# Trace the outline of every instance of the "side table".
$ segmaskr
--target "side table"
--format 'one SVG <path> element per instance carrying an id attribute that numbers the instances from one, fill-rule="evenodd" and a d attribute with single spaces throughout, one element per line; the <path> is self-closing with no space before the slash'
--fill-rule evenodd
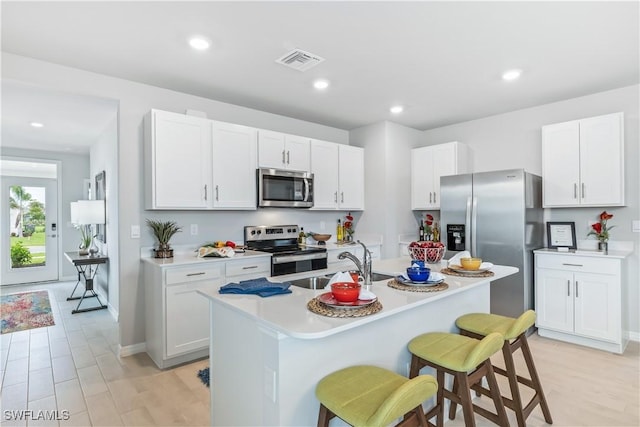
<path id="1" fill-rule="evenodd" d="M 108 257 L 100 255 L 81 255 L 77 252 L 65 252 L 65 258 L 75 266 L 78 273 L 78 280 L 70 296 L 66 301 L 75 300 L 80 300 L 77 305 L 76 309 L 72 310 L 72 314 L 97 310 L 106 309 L 108 305 L 104 305 L 95 291 L 93 285 L 94 279 L 97 273 L 100 264 L 104 264 L 108 261 Z M 85 298 L 92 298 L 96 298 L 99 304 L 98 306 L 81 309 L 79 308 Z M 85 289 L 82 296 L 73 296 L 78 286 L 83 280 Z"/>

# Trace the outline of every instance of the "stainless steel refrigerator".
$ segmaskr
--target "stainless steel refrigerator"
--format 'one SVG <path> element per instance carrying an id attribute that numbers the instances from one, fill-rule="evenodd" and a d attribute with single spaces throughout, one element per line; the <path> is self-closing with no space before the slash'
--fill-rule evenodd
<path id="1" fill-rule="evenodd" d="M 543 247 L 543 217 L 541 183 L 541 177 L 528 173 L 521 169 L 517 169 L 441 177 L 441 236 L 447 248 L 447 259 L 463 250 L 469 250 L 472 255 L 494 264 L 513 266 L 519 268 L 519 273 L 491 282 L 491 313 L 512 317 L 516 317 L 534 306 L 534 259 L 532 250 Z"/>

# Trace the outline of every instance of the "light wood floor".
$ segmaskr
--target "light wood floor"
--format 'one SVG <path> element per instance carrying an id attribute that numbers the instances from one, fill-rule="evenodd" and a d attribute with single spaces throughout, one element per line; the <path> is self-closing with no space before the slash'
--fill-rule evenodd
<path id="1" fill-rule="evenodd" d="M 162 426 L 197 426 L 209 424 L 209 391 L 196 376 L 197 371 L 207 366 L 209 361 L 203 360 L 164 371 L 159 370 L 145 353 L 123 358 L 117 356 L 118 330 L 115 322 L 106 310 L 71 315 L 74 303 L 65 301 L 75 283 L 64 282 L 54 284 L 1 288 L 0 292 L 4 294 L 28 290 L 49 289 L 56 326 L 2 335 L 0 342 L 0 366 L 2 413 L 1 425 L 6 426 L 66 425 L 85 426 L 153 425 Z M 534 336 L 529 339 L 533 354 L 551 409 L 555 426 L 640 426 L 640 344 L 631 342 L 624 355 L 616 355 Z M 7 418 L 7 411 L 23 409 L 69 411 L 70 419 L 61 421 L 14 421 Z M 538 407 L 528 419 L 528 426 L 546 425 Z M 460 412 L 456 419 L 446 425 L 461 426 L 465 423 Z M 494 425 L 477 416 L 477 426 Z M 500 380 L 501 389 L 508 395 L 506 381 Z M 514 414 L 507 410 L 512 425 L 516 425 Z M 483 397 L 479 404 L 488 406 L 487 398 Z M 493 363 L 503 365 L 499 357 Z M 518 351 L 518 362 L 523 363 Z"/>

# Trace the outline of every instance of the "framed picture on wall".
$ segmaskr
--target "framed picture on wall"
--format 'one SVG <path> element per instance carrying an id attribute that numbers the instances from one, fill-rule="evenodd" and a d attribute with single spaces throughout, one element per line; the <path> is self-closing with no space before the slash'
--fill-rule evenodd
<path id="1" fill-rule="evenodd" d="M 576 243 L 575 222 L 547 222 L 547 243 L 548 248 L 553 249 L 563 248 L 574 249 L 577 247 Z"/>
<path id="2" fill-rule="evenodd" d="M 105 170 L 96 175 L 95 180 L 95 200 L 104 200 L 105 214 L 106 219 L 106 193 Z M 97 224 L 96 233 L 97 234 L 96 239 L 102 242 L 102 243 L 106 243 L 106 224 Z"/>

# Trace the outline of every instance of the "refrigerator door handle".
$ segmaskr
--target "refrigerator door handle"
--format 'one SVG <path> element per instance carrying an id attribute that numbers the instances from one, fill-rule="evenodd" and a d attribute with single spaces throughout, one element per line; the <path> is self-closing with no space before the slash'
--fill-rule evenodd
<path id="1" fill-rule="evenodd" d="M 476 228 L 477 222 L 477 209 L 478 199 L 477 197 L 473 197 L 472 207 L 471 212 L 472 215 L 471 220 L 471 253 L 472 257 L 478 257 L 477 250 Z"/>
<path id="2" fill-rule="evenodd" d="M 465 216 L 465 249 L 471 249 L 471 238 L 470 234 L 471 226 L 471 216 L 472 198 L 471 196 L 467 197 Z"/>

